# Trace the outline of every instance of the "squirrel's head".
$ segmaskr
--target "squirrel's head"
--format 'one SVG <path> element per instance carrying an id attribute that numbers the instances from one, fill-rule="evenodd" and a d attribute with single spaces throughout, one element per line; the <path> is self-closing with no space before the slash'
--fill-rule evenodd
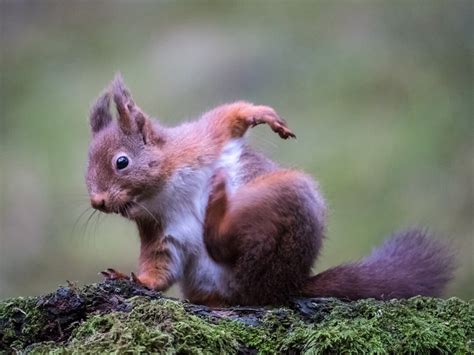
<path id="1" fill-rule="evenodd" d="M 120 75 L 117 75 L 109 87 L 97 100 L 91 109 L 90 120 L 92 135 L 89 151 L 86 181 L 92 207 L 107 213 L 113 212 L 121 214 L 130 218 L 135 218 L 134 214 L 138 213 L 137 206 L 140 200 L 148 198 L 152 192 L 158 190 L 164 179 L 160 161 L 161 151 L 166 139 L 163 129 L 153 125 L 151 121 L 134 102 Z M 117 112 L 115 121 L 110 111 L 110 103 L 113 99 Z"/>

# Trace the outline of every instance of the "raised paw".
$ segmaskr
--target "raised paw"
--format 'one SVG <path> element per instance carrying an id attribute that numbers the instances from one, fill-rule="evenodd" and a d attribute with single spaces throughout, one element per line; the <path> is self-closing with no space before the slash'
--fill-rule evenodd
<path id="1" fill-rule="evenodd" d="M 268 106 L 260 106 L 250 105 L 244 109 L 243 112 L 248 118 L 250 126 L 253 127 L 257 125 L 266 123 L 271 127 L 274 132 L 278 133 L 281 138 L 286 139 L 291 138 L 296 138 L 295 134 L 289 129 L 286 123 L 277 113 L 274 109 Z"/>
<path id="2" fill-rule="evenodd" d="M 279 119 L 271 122 L 270 125 L 273 131 L 279 134 L 280 137 L 284 139 L 292 138 L 296 138 L 296 135 L 288 128 L 286 124 L 283 120 Z"/>

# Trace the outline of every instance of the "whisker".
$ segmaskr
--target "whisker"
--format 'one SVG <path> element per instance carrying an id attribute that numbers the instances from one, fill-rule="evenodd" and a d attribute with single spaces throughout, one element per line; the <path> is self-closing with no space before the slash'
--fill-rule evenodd
<path id="1" fill-rule="evenodd" d="M 274 151 L 278 146 L 276 143 L 266 138 L 265 137 L 264 135 L 259 132 L 255 132 L 253 136 L 255 142 L 260 146 L 262 150 L 267 150 Z"/>
<path id="2" fill-rule="evenodd" d="M 97 211 L 95 208 L 93 211 L 89 216 L 86 221 L 86 225 L 88 225 L 88 224 L 94 215 L 95 215 Z"/>
<path id="3" fill-rule="evenodd" d="M 156 225 L 160 225 L 160 224 L 156 217 L 143 205 L 136 201 L 132 201 L 135 203 L 145 211 L 152 217 L 156 224 Z"/>
<path id="4" fill-rule="evenodd" d="M 103 222 L 104 219 L 101 217 L 105 216 L 105 214 L 99 213 L 98 216 L 98 222 L 99 228 Z"/>
<path id="5" fill-rule="evenodd" d="M 125 204 L 119 206 L 118 209 L 118 213 L 122 214 L 120 215 L 126 214 L 127 210 L 126 206 L 126 202 Z"/>
<path id="6" fill-rule="evenodd" d="M 97 233 L 98 225 L 100 219 L 101 213 L 97 213 L 99 214 L 96 214 L 96 216 L 94 220 L 94 230 L 93 235 L 94 241 L 97 237 Z"/>
<path id="7" fill-rule="evenodd" d="M 72 203 L 77 204 L 77 203 L 82 204 L 86 204 L 90 205 L 90 198 L 87 194 L 83 194 L 67 193 L 63 194 L 63 199 L 60 201 L 68 206 Z"/>
<path id="8" fill-rule="evenodd" d="M 125 209 L 125 214 L 126 214 L 128 219 L 131 219 L 127 209 Z"/>
<path id="9" fill-rule="evenodd" d="M 82 218 L 82 217 L 92 208 L 88 206 L 81 212 L 79 216 L 74 223 L 72 228 L 71 231 L 71 235 L 74 235 L 76 231 L 78 224 Z"/>
<path id="10" fill-rule="evenodd" d="M 89 223 L 95 215 L 97 212 L 97 211 L 95 208 L 91 214 L 90 214 L 85 223 L 85 227 L 84 231 L 85 235 L 89 235 L 90 237 L 90 234 L 88 234 L 88 230 L 90 225 Z"/>

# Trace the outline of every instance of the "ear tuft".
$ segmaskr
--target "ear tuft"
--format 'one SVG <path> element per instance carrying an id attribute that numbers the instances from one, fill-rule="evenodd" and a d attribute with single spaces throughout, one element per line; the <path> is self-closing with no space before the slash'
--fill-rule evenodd
<path id="1" fill-rule="evenodd" d="M 110 85 L 112 90 L 111 90 L 113 94 L 115 99 L 116 97 L 123 100 L 131 100 L 131 95 L 129 90 L 126 86 L 124 82 L 123 78 L 120 72 L 115 75 L 115 76 Z"/>
<path id="2" fill-rule="evenodd" d="M 111 83 L 111 90 L 116 107 L 118 115 L 118 122 L 120 127 L 124 133 L 129 134 L 132 132 L 132 121 L 130 115 L 130 110 L 134 105 L 130 92 L 125 85 L 121 74 L 119 72 L 115 77 Z"/>
<path id="3" fill-rule="evenodd" d="M 93 134 L 97 133 L 108 125 L 112 120 L 112 116 L 110 112 L 110 95 L 108 91 L 102 93 L 92 107 L 90 113 L 90 123 Z"/>

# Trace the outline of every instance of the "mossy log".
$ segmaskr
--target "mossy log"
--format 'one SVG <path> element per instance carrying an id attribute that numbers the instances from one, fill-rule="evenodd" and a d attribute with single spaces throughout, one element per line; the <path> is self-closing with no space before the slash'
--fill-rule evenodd
<path id="1" fill-rule="evenodd" d="M 345 302 L 337 299 L 299 299 L 284 307 L 267 307 L 263 308 L 241 307 L 214 309 L 168 298 L 158 292 L 154 292 L 125 281 L 109 281 L 81 287 L 71 285 L 65 286 L 50 294 L 40 297 L 8 299 L 0 302 L 0 351 L 80 353 L 123 352 L 187 353 L 198 354 L 267 353 L 473 353 L 474 316 L 473 303 L 454 298 L 446 300 L 422 297 L 417 297 L 407 300 Z"/>

